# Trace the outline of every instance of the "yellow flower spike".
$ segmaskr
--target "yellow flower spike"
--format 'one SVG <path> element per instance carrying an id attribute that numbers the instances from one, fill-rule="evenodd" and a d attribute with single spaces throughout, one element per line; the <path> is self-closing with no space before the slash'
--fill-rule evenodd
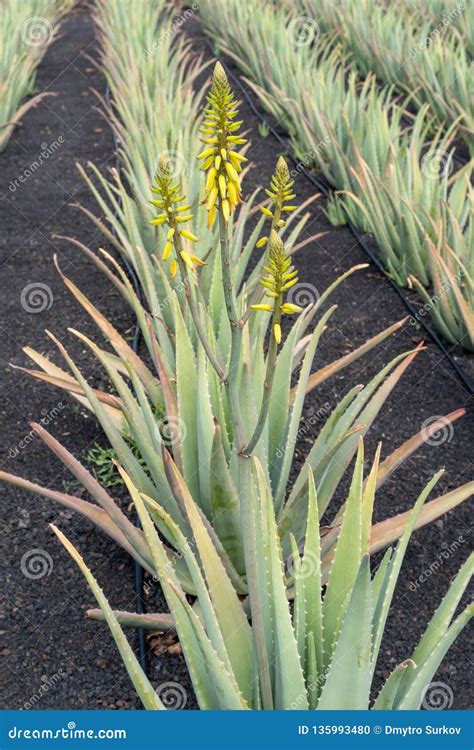
<path id="1" fill-rule="evenodd" d="M 263 247 L 267 244 L 268 240 L 268 237 L 263 237 L 256 243 L 256 247 L 259 248 Z"/>
<path id="2" fill-rule="evenodd" d="M 162 260 L 166 262 L 168 260 L 172 250 L 173 246 L 172 242 L 167 242 L 164 249 L 162 256 Z"/>
<path id="3" fill-rule="evenodd" d="M 180 234 L 182 235 L 193 242 L 197 242 L 198 239 L 196 235 L 185 229 L 180 229 Z"/>
<path id="4" fill-rule="evenodd" d="M 274 305 L 271 309 L 282 314 L 297 314 L 303 309 L 296 305 L 284 302 L 284 293 L 298 282 L 298 275 L 291 263 L 291 259 L 288 255 L 283 242 L 275 230 L 272 230 L 268 242 L 266 262 L 263 268 L 264 272 L 259 282 L 265 291 L 265 295 L 274 301 Z M 275 340 L 280 344 L 281 338 L 281 330 L 278 325 L 278 329 L 274 329 Z M 268 310 L 269 305 L 258 305 L 251 308 L 257 310 Z"/>
<path id="5" fill-rule="evenodd" d="M 176 275 L 178 266 L 177 267 L 177 263 L 176 259 L 173 258 L 170 263 L 170 276 L 172 280 Z"/>
<path id="6" fill-rule="evenodd" d="M 240 201 L 239 193 L 241 189 L 237 174 L 242 170 L 241 163 L 247 160 L 235 150 L 236 145 L 244 145 L 247 141 L 237 134 L 242 122 L 235 119 L 238 114 L 237 102 L 229 84 L 226 74 L 221 64 L 217 62 L 214 69 L 211 87 L 207 97 L 207 106 L 205 110 L 205 118 L 201 131 L 205 136 L 202 141 L 214 147 L 212 152 L 205 148 L 197 158 L 204 160 L 201 168 L 206 172 L 205 191 L 205 201 L 210 214 L 207 226 L 212 226 L 215 220 L 215 209 L 219 207 L 226 222 Z M 213 188 L 218 187 L 218 196 L 214 197 Z"/>
<path id="7" fill-rule="evenodd" d="M 273 329 L 274 337 L 277 344 L 280 344 L 282 339 L 281 328 L 280 324 L 276 323 L 275 322 Z"/>

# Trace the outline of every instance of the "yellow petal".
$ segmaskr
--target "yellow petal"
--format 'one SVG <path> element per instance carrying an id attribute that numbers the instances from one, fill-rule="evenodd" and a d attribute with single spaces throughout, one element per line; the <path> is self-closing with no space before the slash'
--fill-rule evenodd
<path id="1" fill-rule="evenodd" d="M 175 233 L 175 229 L 174 228 L 170 228 L 167 234 L 167 239 L 168 241 L 172 239 Z"/>
<path id="2" fill-rule="evenodd" d="M 203 261 L 203 260 L 192 254 L 189 255 L 191 256 L 189 256 L 193 262 L 194 263 L 200 266 L 203 266 L 207 264 Z"/>
<path id="3" fill-rule="evenodd" d="M 263 237 L 256 243 L 256 247 L 260 248 L 266 245 L 268 241 L 268 237 Z"/>
<path id="4" fill-rule="evenodd" d="M 194 270 L 194 265 L 190 255 L 185 251 L 184 250 L 180 252 L 181 259 L 182 258 L 186 265 L 190 270 Z"/>
<path id="5" fill-rule="evenodd" d="M 213 166 L 209 171 L 206 182 L 206 193 L 207 191 L 208 193 L 215 183 L 216 178 L 217 174 L 217 170 Z"/>
<path id="6" fill-rule="evenodd" d="M 222 211 L 224 218 L 226 222 L 229 221 L 230 215 L 230 205 L 228 200 L 224 199 L 222 202 Z"/>
<path id="7" fill-rule="evenodd" d="M 188 239 L 194 242 L 195 242 L 199 239 L 194 234 L 189 231 L 185 229 L 181 229 L 179 233 Z"/>
<path id="8" fill-rule="evenodd" d="M 225 168 L 228 175 L 231 180 L 234 181 L 238 182 L 238 175 L 231 163 L 227 162 L 225 164 Z"/>
<path id="9" fill-rule="evenodd" d="M 275 339 L 278 345 L 281 343 L 281 328 L 279 324 L 275 323 L 273 328 L 274 336 Z"/>
<path id="10" fill-rule="evenodd" d="M 173 258 L 171 261 L 170 266 L 170 276 L 172 279 L 176 276 L 177 270 L 177 263 L 176 259 Z"/>
<path id="11" fill-rule="evenodd" d="M 214 207 L 209 211 L 208 216 L 208 228 L 212 227 L 215 221 L 216 215 L 216 208 Z"/>
<path id="12" fill-rule="evenodd" d="M 226 181 L 224 176 L 220 174 L 219 179 L 219 186 L 221 197 L 224 198 L 226 197 Z"/>
<path id="13" fill-rule="evenodd" d="M 171 253 L 172 249 L 173 246 L 171 242 L 167 242 L 164 248 L 162 259 L 163 261 L 167 261 Z"/>

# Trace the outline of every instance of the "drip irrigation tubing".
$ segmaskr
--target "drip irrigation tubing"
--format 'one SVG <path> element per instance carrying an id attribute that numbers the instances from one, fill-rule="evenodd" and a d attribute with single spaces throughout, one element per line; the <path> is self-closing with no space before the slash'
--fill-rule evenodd
<path id="1" fill-rule="evenodd" d="M 145 614 L 145 609 L 143 598 L 143 590 L 144 572 L 142 567 L 136 560 L 134 563 L 134 578 L 135 610 L 137 614 Z M 143 294 L 140 281 L 132 265 L 126 256 L 122 254 L 121 259 L 123 262 L 126 272 L 130 279 L 139 302 L 142 303 L 143 299 Z M 146 649 L 146 645 L 145 630 L 140 627 L 137 630 L 139 659 L 140 665 L 147 676 L 148 673 L 148 663 Z M 110 125 L 114 142 L 115 162 L 115 167 L 118 172 L 122 172 L 121 163 L 118 156 L 118 151 L 120 144 L 119 139 L 113 125 Z M 141 330 L 139 321 L 137 316 L 135 316 L 135 328 L 132 343 L 132 349 L 137 354 L 141 340 Z M 109 85 L 107 83 L 106 93 L 105 97 L 108 109 L 112 110 L 111 94 Z M 135 516 L 134 523 L 137 528 L 141 528 L 138 516 Z M 112 227 L 112 231 L 116 235 L 114 227 Z M 144 709 L 141 703 L 140 708 Z"/>
<path id="2" fill-rule="evenodd" d="M 367 245 L 362 234 L 346 215 L 347 225 L 361 249 L 371 262 L 390 284 L 411 316 L 423 329 L 442 354 L 456 374 L 458 378 L 468 392 L 470 396 L 474 395 L 474 385 L 471 379 L 458 364 L 448 350 L 438 335 L 418 313 L 416 309 L 408 299 L 403 290 L 388 274 L 380 259 L 373 253 Z M 269 122 L 256 105 L 248 91 L 244 87 L 239 77 L 226 67 L 226 72 L 237 87 L 251 109 L 280 145 L 301 174 L 317 188 L 327 198 L 331 197 L 333 191 L 330 185 L 323 179 L 311 173 L 295 155 L 288 144 Z M 207 46 L 217 58 L 210 42 L 206 40 Z"/>

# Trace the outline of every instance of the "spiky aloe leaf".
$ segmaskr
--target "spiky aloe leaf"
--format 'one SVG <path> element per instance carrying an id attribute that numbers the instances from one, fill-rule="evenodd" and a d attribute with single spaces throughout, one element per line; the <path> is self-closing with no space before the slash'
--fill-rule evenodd
<path id="1" fill-rule="evenodd" d="M 240 574 L 244 573 L 243 547 L 240 523 L 240 510 L 238 493 L 227 464 L 222 439 L 222 432 L 219 424 L 215 422 L 210 468 L 210 487 L 211 521 L 214 528 L 229 556 Z"/>
<path id="2" fill-rule="evenodd" d="M 344 614 L 360 567 L 362 556 L 362 521 L 363 465 L 364 456 L 362 440 L 360 442 L 351 485 L 344 513 L 332 564 L 323 604 L 324 632 L 324 654 L 325 666 L 329 665 L 336 645 Z"/>
<path id="3" fill-rule="evenodd" d="M 139 696 L 145 708 L 151 710 L 166 710 L 145 674 L 123 632 L 118 621 L 105 596 L 80 554 L 63 533 L 55 525 L 50 526 L 67 551 L 78 565 L 94 595 L 102 611 L 116 643 L 128 673 Z"/>
<path id="4" fill-rule="evenodd" d="M 274 652 L 273 657 L 275 666 L 274 679 L 274 691 L 275 709 L 304 709 L 308 708 L 304 676 L 299 657 L 297 644 L 289 607 L 283 573 L 283 562 L 271 492 L 261 466 L 257 459 L 251 459 L 252 464 L 251 468 L 255 483 L 262 521 L 261 531 L 268 539 L 268 577 L 269 587 L 260 594 L 270 598 L 274 613 Z M 263 538 L 257 539 L 257 544 L 262 548 Z M 255 610 L 251 606 L 252 616 Z"/>
<path id="5" fill-rule="evenodd" d="M 202 566 L 213 605 L 226 646 L 232 668 L 244 697 L 250 701 L 252 692 L 252 668 L 251 633 L 247 618 L 226 570 L 203 521 L 202 515 L 187 488 L 183 484 L 182 489 L 182 496 L 188 521 L 191 527 L 200 561 Z M 170 470 L 177 474 L 177 468 L 171 463 Z"/>
<path id="6" fill-rule="evenodd" d="M 362 559 L 347 605 L 344 609 L 343 618 L 326 679 L 317 706 L 317 710 L 328 710 L 336 708 L 340 710 L 365 710 L 368 706 L 371 681 L 372 633 L 372 600 L 369 558 L 366 554 Z M 345 600 L 345 589 L 341 589 L 340 593 Z"/>

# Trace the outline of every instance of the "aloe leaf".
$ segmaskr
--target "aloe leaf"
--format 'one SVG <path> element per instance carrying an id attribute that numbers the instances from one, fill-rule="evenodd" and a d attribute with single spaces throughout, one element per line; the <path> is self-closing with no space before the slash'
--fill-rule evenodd
<path id="1" fill-rule="evenodd" d="M 369 556 L 364 556 L 361 561 L 347 606 L 344 610 L 343 620 L 334 650 L 326 679 L 318 703 L 317 710 L 328 710 L 336 708 L 340 710 L 364 710 L 368 708 L 372 671 L 372 601 Z M 345 594 L 345 588 L 340 593 Z"/>
<path id="2" fill-rule="evenodd" d="M 295 448 L 297 435 L 303 406 L 307 383 L 310 373 L 317 345 L 328 320 L 335 310 L 335 306 L 327 311 L 321 318 L 313 332 L 311 342 L 308 346 L 301 370 L 297 389 L 297 393 L 293 402 L 291 413 L 289 420 L 284 453 L 278 483 L 274 490 L 275 500 L 275 507 L 278 513 L 283 504 L 290 470 Z"/>
<path id="3" fill-rule="evenodd" d="M 275 702 L 275 709 L 295 710 L 308 708 L 304 676 L 299 657 L 297 644 L 289 607 L 283 573 L 283 563 L 271 493 L 262 468 L 258 459 L 251 459 L 261 508 L 263 525 L 262 531 L 267 535 L 269 552 L 268 566 L 269 572 L 270 590 L 261 592 L 264 596 L 271 596 L 274 613 L 274 634 L 275 684 L 274 688 Z M 262 542 L 257 539 L 257 544 Z"/>
<path id="4" fill-rule="evenodd" d="M 210 486 L 211 522 L 217 534 L 238 572 L 242 574 L 245 570 L 240 522 L 240 509 L 238 493 L 229 470 L 225 456 L 220 425 L 216 421 L 215 425 L 210 467 Z"/>
<path id="5" fill-rule="evenodd" d="M 410 684 L 402 695 L 395 707 L 398 710 L 414 710 L 419 709 L 423 699 L 424 694 L 441 662 L 447 652 L 460 633 L 472 618 L 474 614 L 474 605 L 469 605 L 458 617 L 443 636 L 439 640 L 437 644 L 421 666 L 417 668 L 416 673 Z M 409 665 L 408 669 L 412 669 Z M 402 686 L 398 689 L 401 690 Z"/>
<path id="6" fill-rule="evenodd" d="M 354 362 L 398 330 L 405 324 L 407 318 L 405 318 L 388 327 L 351 352 L 325 366 L 311 375 L 308 381 L 307 392 L 309 392 L 335 374 Z M 293 388 L 292 394 L 295 392 Z"/>
<path id="7" fill-rule="evenodd" d="M 77 550 L 59 529 L 52 525 L 52 529 L 61 542 L 78 566 L 83 574 L 102 611 L 116 643 L 125 666 L 135 688 L 145 708 L 149 710 L 166 710 L 143 671 L 114 614 L 102 590 Z"/>
<path id="8" fill-rule="evenodd" d="M 470 497 L 474 494 L 474 481 L 466 484 L 427 503 L 421 510 L 414 525 L 414 530 L 430 523 L 446 513 Z M 406 511 L 386 520 L 373 525 L 372 527 L 370 541 L 370 554 L 373 554 L 399 538 L 402 535 L 407 523 L 410 519 L 411 511 Z"/>
<path id="9" fill-rule="evenodd" d="M 152 566 L 146 549 L 142 542 L 138 549 L 132 545 L 123 533 L 103 509 L 80 498 L 44 487 L 6 472 L 0 471 L 0 481 L 4 481 L 21 489 L 52 500 L 84 516 L 105 533 L 134 558 L 145 569 L 152 573 Z M 140 552 L 144 555 L 142 558 Z"/>
<path id="10" fill-rule="evenodd" d="M 183 484 L 182 495 L 187 517 L 191 527 L 199 556 L 216 614 L 229 656 L 232 667 L 244 696 L 249 700 L 251 699 L 252 674 L 251 633 L 247 618 L 222 562 L 193 499 L 187 489 Z"/>
<path id="11" fill-rule="evenodd" d="M 344 612 L 351 595 L 362 558 L 362 524 L 363 468 L 364 453 L 362 441 L 360 441 L 352 480 L 347 501 L 345 505 L 342 522 L 331 568 L 323 604 L 324 632 L 324 657 L 326 667 L 330 662 L 338 637 Z"/>
<path id="12" fill-rule="evenodd" d="M 200 497 L 199 480 L 199 451 L 196 432 L 197 416 L 197 405 L 200 397 L 197 388 L 197 366 L 193 348 L 176 296 L 173 301 L 176 324 L 176 372 L 177 398 L 179 417 L 186 433 L 181 440 L 181 452 L 184 474 L 192 495 L 197 501 Z"/>
<path id="13" fill-rule="evenodd" d="M 396 549 L 391 558 L 385 579 L 374 607 L 373 630 L 373 670 L 375 668 L 380 648 L 381 642 L 391 603 L 407 546 L 423 504 L 443 473 L 441 470 L 431 480 L 420 494 L 411 511 Z"/>
<path id="14" fill-rule="evenodd" d="M 436 648 L 448 629 L 451 621 L 474 572 L 474 554 L 472 552 L 459 571 L 434 615 L 414 651 L 410 659 L 415 664 L 417 669 L 422 666 Z M 407 669 L 401 679 L 396 698 L 397 703 L 401 696 L 409 690 L 411 684 L 417 676 L 415 669 Z"/>
<path id="15" fill-rule="evenodd" d="M 171 615 L 167 613 L 156 614 L 146 613 L 138 613 L 119 610 L 113 610 L 114 615 L 120 625 L 126 627 L 141 628 L 152 631 L 166 632 L 175 629 L 174 621 Z M 102 622 L 106 621 L 105 615 L 101 609 L 90 609 L 85 612 L 87 618 L 98 622 Z"/>

